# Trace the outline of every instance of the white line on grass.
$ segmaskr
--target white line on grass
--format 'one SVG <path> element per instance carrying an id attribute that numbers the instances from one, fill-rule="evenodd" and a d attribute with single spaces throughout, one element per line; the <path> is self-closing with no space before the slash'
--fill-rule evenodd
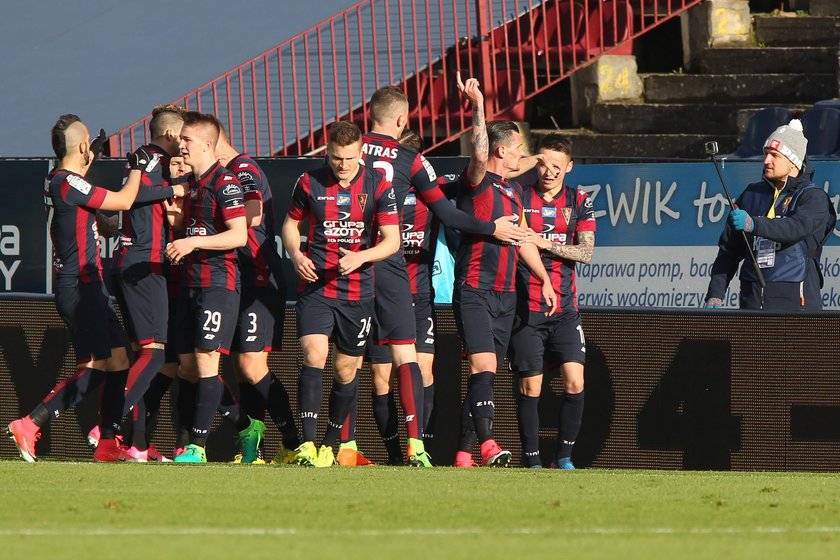
<path id="1" fill-rule="evenodd" d="M 543 534 L 588 535 L 698 535 L 721 534 L 759 534 L 840 533 L 840 527 L 805 527 L 801 528 L 769 527 L 738 528 L 734 527 L 689 527 L 685 528 L 673 527 L 634 528 L 608 527 L 576 528 L 515 528 L 501 529 L 479 528 L 437 528 L 419 529 L 415 528 L 372 530 L 367 529 L 353 530 L 328 530 L 285 528 L 243 528 L 209 527 L 183 528 L 147 528 L 99 529 L 0 529 L 0 537 L 42 537 L 75 536 L 85 537 L 180 536 L 214 535 L 227 536 L 351 536 L 374 537 L 409 536 L 456 536 L 492 534 L 521 535 Z"/>

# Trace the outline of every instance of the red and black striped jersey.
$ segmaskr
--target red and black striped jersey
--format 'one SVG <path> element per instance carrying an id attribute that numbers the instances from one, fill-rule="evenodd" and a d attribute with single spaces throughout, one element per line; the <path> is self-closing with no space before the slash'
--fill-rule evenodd
<path id="1" fill-rule="evenodd" d="M 387 180 L 392 183 L 396 197 L 398 211 L 402 221 L 404 203 L 409 190 L 413 189 L 417 198 L 422 200 L 429 209 L 436 214 L 446 226 L 465 232 L 492 235 L 495 229 L 495 223 L 481 221 L 460 211 L 449 203 L 437 183 L 437 176 L 433 167 L 424 156 L 408 147 L 401 145 L 392 137 L 375 133 L 369 133 L 363 136 L 363 160 L 365 164 L 383 172 Z M 382 263 L 402 265 L 404 251 L 400 251 Z"/>
<path id="2" fill-rule="evenodd" d="M 75 285 L 77 281 L 89 283 L 102 281 L 102 269 L 99 247 L 99 238 L 95 216 L 96 209 L 100 208 L 107 194 L 107 189 L 90 184 L 79 174 L 63 169 L 51 171 L 48 177 L 48 183 L 44 194 L 51 240 L 53 245 L 53 266 L 56 277 L 56 285 L 66 287 Z"/>
<path id="3" fill-rule="evenodd" d="M 473 288 L 507 292 L 515 292 L 515 273 L 518 260 L 518 246 L 502 242 L 487 236 L 463 234 L 456 256 L 455 267 L 456 286 L 465 284 Z M 479 185 L 471 185 L 464 173 L 461 177 L 457 199 L 458 207 L 484 221 L 491 221 L 506 216 L 522 217 L 522 190 L 520 185 L 488 171 Z"/>
<path id="4" fill-rule="evenodd" d="M 120 248 L 116 263 L 119 270 L 124 273 L 129 270 L 146 271 L 156 274 L 164 274 L 165 248 L 169 238 L 169 226 L 163 201 L 174 196 L 169 168 L 170 155 L 163 149 L 153 144 L 142 146 L 153 157 L 151 162 L 141 176 L 141 182 L 136 199 L 129 211 L 123 213 L 120 237 Z M 127 166 L 124 175 L 124 183 L 130 171 Z"/>
<path id="5" fill-rule="evenodd" d="M 437 239 L 441 222 L 412 188 L 405 198 L 402 217 L 402 241 L 408 276 L 412 294 L 417 296 L 421 299 L 431 299 L 432 293 L 432 269 L 434 264 Z M 450 198 L 454 198 L 459 179 L 459 175 L 445 175 L 437 177 L 436 182 L 447 198 L 447 203 L 451 204 Z"/>
<path id="6" fill-rule="evenodd" d="M 301 283 L 300 292 L 310 293 L 315 292 L 332 299 L 359 301 L 374 298 L 373 267 L 369 262 L 349 275 L 340 275 L 337 263 L 341 257 L 340 247 L 353 251 L 365 250 L 374 245 L 373 233 L 378 226 L 399 225 L 395 191 L 382 172 L 360 164 L 358 173 L 347 187 L 342 187 L 336 180 L 331 169 L 327 166 L 302 174 L 295 185 L 288 214 L 293 219 L 300 221 L 308 218 L 309 226 L 305 254 L 313 261 L 320 279 L 314 283 Z"/>
<path id="7" fill-rule="evenodd" d="M 216 235 L 227 230 L 226 221 L 245 216 L 243 191 L 238 179 L 227 169 L 217 162 L 199 178 L 190 177 L 189 188 L 183 210 L 185 233 L 187 237 Z M 186 287 L 218 287 L 233 290 L 240 286 L 239 272 L 235 250 L 207 250 L 201 249 L 192 252 L 187 257 Z"/>
<path id="8" fill-rule="evenodd" d="M 245 247 L 238 249 L 239 265 L 243 283 L 254 287 L 266 287 L 272 280 L 276 283 L 282 281 L 279 259 L 276 248 L 273 204 L 270 186 L 266 175 L 256 162 L 247 154 L 240 154 L 227 163 L 227 168 L 234 173 L 242 186 L 246 203 L 251 200 L 259 201 L 262 205 L 262 217 L 259 225 L 248 229 L 248 241 Z"/>
<path id="9" fill-rule="evenodd" d="M 525 219 L 529 227 L 543 236 L 546 240 L 563 245 L 574 245 L 576 233 L 597 230 L 592 200 L 584 191 L 564 185 L 552 200 L 547 201 L 536 186 L 525 187 L 523 198 Z M 575 276 L 575 261 L 555 257 L 541 250 L 542 262 L 551 279 L 552 284 L 559 297 L 557 312 L 577 311 Z M 527 267 L 520 263 L 517 272 L 517 286 L 520 294 L 519 302 L 527 301 L 529 310 L 543 312 L 548 310 L 541 294 L 542 281 L 532 275 Z"/>

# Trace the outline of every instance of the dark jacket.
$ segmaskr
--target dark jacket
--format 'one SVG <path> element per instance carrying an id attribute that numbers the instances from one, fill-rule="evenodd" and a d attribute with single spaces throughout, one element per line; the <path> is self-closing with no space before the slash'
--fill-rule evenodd
<path id="1" fill-rule="evenodd" d="M 752 247 L 756 236 L 775 242 L 776 262 L 773 268 L 764 269 L 768 278 L 782 278 L 768 282 L 763 292 L 755 278 L 752 264 L 746 254 L 746 246 L 740 233 L 727 223 L 719 241 L 719 252 L 712 266 L 711 279 L 706 298 L 723 298 L 729 283 L 738 269 L 739 264 L 744 261 L 739 277 L 741 282 L 740 309 L 789 310 L 822 310 L 821 288 L 823 279 L 818 267 L 822 246 L 835 227 L 836 217 L 834 207 L 826 193 L 812 184 L 813 170 L 806 164 L 802 173 L 796 178 L 789 177 L 776 202 L 774 219 L 766 217 L 772 204 L 775 190 L 773 183 L 765 180 L 749 185 L 736 202 L 737 206 L 747 212 L 755 222 L 754 231 L 746 236 Z M 781 266 L 789 267 L 798 255 L 804 255 L 800 266 L 801 274 L 780 271 Z"/>

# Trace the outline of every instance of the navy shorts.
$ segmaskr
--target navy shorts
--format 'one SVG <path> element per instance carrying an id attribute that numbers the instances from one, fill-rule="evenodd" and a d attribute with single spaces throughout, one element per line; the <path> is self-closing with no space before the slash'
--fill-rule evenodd
<path id="1" fill-rule="evenodd" d="M 379 343 L 392 344 L 411 344 L 415 342 L 415 329 L 413 323 L 409 318 L 413 315 L 413 301 L 409 282 L 405 266 L 400 267 L 389 261 L 374 262 L 375 324 L 373 340 Z"/>
<path id="2" fill-rule="evenodd" d="M 530 311 L 526 315 L 524 311 L 517 314 L 511 339 L 509 356 L 511 369 L 516 373 L 523 376 L 535 375 L 544 371 L 544 361 L 559 364 L 574 362 L 585 364 L 585 339 L 581 324 L 579 312 L 571 312 L 545 317 L 543 313 Z"/>
<path id="3" fill-rule="evenodd" d="M 76 354 L 77 363 L 83 363 L 93 360 L 101 360 L 111 358 L 111 348 L 126 347 L 127 340 L 105 285 L 101 283 L 86 283 L 78 282 L 74 287 L 55 287 L 55 300 L 57 311 L 69 329 Z"/>
<path id="4" fill-rule="evenodd" d="M 420 353 L 435 354 L 434 307 L 430 299 L 426 297 L 419 299 L 415 297 L 413 305 L 414 311 L 416 342 L 415 340 L 416 351 Z M 389 345 L 376 344 L 372 336 L 368 343 L 368 359 L 371 364 L 391 363 L 392 357 Z M 374 321 L 374 330 L 376 325 Z"/>
<path id="5" fill-rule="evenodd" d="M 498 363 L 501 364 L 506 354 L 516 310 L 516 293 L 472 288 L 463 284 L 456 289 L 453 295 L 453 309 L 459 334 L 463 342 L 465 351 L 469 354 L 492 352 L 496 354 Z"/>
<path id="6" fill-rule="evenodd" d="M 285 312 L 285 293 L 272 286 L 264 287 L 243 287 L 240 302 L 238 321 L 232 344 L 231 350 L 235 352 L 266 352 L 274 350 L 280 350 L 282 343 L 282 334 Z"/>
<path id="7" fill-rule="evenodd" d="M 187 288 L 183 297 L 179 299 L 173 328 L 173 350 L 181 354 L 193 353 L 197 349 L 209 351 L 218 351 L 223 354 L 229 354 L 238 315 L 240 295 L 238 289 L 230 290 L 223 288 Z"/>
<path id="8" fill-rule="evenodd" d="M 352 356 L 360 356 L 364 354 L 371 327 L 374 307 L 373 300 L 359 301 L 345 301 L 327 298 L 315 293 L 299 295 L 296 305 L 297 334 L 299 338 L 308 335 L 319 334 L 329 336 L 335 343 L 337 348 L 341 353 Z"/>
<path id="9" fill-rule="evenodd" d="M 155 343 L 165 344 L 167 340 L 169 310 L 167 285 L 165 276 L 151 273 L 140 276 L 122 275 L 118 280 L 117 299 L 124 317 L 129 340 L 141 346 L 146 344 Z"/>

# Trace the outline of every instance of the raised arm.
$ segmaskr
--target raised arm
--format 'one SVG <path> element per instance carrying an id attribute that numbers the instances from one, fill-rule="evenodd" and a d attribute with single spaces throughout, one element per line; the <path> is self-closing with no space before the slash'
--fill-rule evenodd
<path id="1" fill-rule="evenodd" d="M 465 178 L 470 186 L 476 186 L 481 183 L 485 175 L 489 158 L 489 142 L 486 127 L 483 95 L 480 90 L 478 80 L 474 78 L 467 79 L 466 83 L 462 82 L 459 71 L 456 75 L 458 89 L 462 96 L 471 102 L 473 110 L 473 124 L 471 144 L 471 157 Z"/>

